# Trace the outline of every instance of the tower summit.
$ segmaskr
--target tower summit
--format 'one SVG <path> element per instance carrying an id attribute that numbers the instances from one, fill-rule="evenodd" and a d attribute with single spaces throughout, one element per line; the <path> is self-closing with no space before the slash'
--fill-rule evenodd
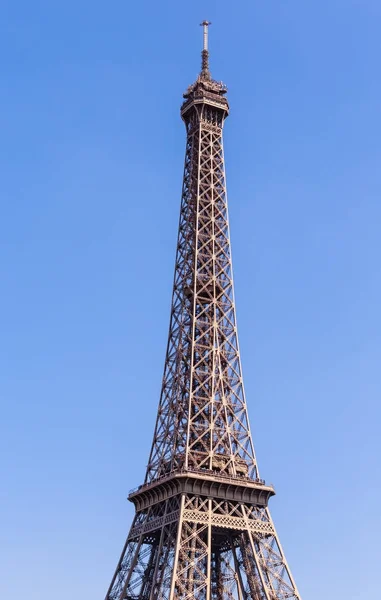
<path id="1" fill-rule="evenodd" d="M 136 513 L 105 600 L 300 600 L 269 512 L 268 501 L 276 492 L 260 478 L 250 430 L 242 376 L 235 311 L 222 134 L 224 122 L 229 110 L 225 84 L 212 80 L 209 69 L 208 30 L 210 23 L 203 21 L 204 39 L 201 71 L 196 81 L 185 91 L 181 115 L 186 127 L 186 149 L 169 332 L 161 393 L 154 435 L 144 483 L 130 493 L 129 500 L 135 505 Z"/>

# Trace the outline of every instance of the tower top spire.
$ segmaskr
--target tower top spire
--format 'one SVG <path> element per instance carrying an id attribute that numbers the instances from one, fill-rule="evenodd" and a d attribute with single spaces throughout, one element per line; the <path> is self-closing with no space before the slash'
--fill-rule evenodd
<path id="1" fill-rule="evenodd" d="M 183 118 L 190 108 L 197 104 L 209 103 L 212 102 L 215 107 L 217 102 L 227 117 L 229 109 L 228 103 L 224 96 L 227 91 L 225 84 L 212 79 L 209 67 L 209 49 L 208 49 L 210 21 L 205 20 L 199 25 L 203 27 L 203 38 L 202 61 L 201 70 L 195 82 L 191 84 L 183 95 L 185 99 L 181 109 L 181 114 Z"/>
<path id="2" fill-rule="evenodd" d="M 203 28 L 203 42 L 202 59 L 202 63 L 201 78 L 209 80 L 211 79 L 209 68 L 209 58 L 208 41 L 209 27 L 212 23 L 206 20 L 205 20 L 200 24 Z"/>

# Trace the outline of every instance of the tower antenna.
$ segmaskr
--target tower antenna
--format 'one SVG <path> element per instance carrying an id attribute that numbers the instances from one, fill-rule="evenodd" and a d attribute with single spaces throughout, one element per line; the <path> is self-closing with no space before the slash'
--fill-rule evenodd
<path id="1" fill-rule="evenodd" d="M 205 20 L 199 25 L 203 27 L 203 39 L 202 62 L 202 67 L 201 76 L 205 79 L 211 79 L 209 68 L 209 56 L 208 43 L 209 27 L 211 24 L 211 22 Z"/>

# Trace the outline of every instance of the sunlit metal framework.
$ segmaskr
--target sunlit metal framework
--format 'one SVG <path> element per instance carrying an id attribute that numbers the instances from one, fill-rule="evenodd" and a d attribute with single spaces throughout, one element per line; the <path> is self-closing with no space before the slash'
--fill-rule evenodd
<path id="1" fill-rule="evenodd" d="M 208 23 L 204 21 L 204 48 L 202 54 L 202 70 L 196 82 L 187 89 L 181 111 L 187 133 L 185 164 L 169 333 L 162 389 L 154 437 L 144 484 L 130 494 L 129 499 L 135 504 L 136 514 L 105 600 L 300 600 L 267 507 L 274 490 L 259 478 L 249 425 L 242 378 L 235 312 L 222 135 L 223 124 L 229 110 L 225 86 L 211 79 L 208 61 Z"/>

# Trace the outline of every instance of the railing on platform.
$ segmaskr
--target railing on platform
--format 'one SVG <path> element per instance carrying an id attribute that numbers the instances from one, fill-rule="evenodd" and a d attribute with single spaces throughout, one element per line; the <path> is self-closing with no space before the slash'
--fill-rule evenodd
<path id="1" fill-rule="evenodd" d="M 240 482 L 255 483 L 259 485 L 266 485 L 265 480 L 259 478 L 253 479 L 249 477 L 241 476 L 234 476 L 222 473 L 216 473 L 215 471 L 208 469 L 183 468 L 181 469 L 175 469 L 149 482 L 140 485 L 130 490 L 129 495 L 141 490 L 148 489 L 152 486 L 158 483 L 163 483 L 167 480 L 170 480 L 174 475 L 181 474 L 195 474 L 213 477 L 213 478 L 224 482 L 235 483 Z"/>

